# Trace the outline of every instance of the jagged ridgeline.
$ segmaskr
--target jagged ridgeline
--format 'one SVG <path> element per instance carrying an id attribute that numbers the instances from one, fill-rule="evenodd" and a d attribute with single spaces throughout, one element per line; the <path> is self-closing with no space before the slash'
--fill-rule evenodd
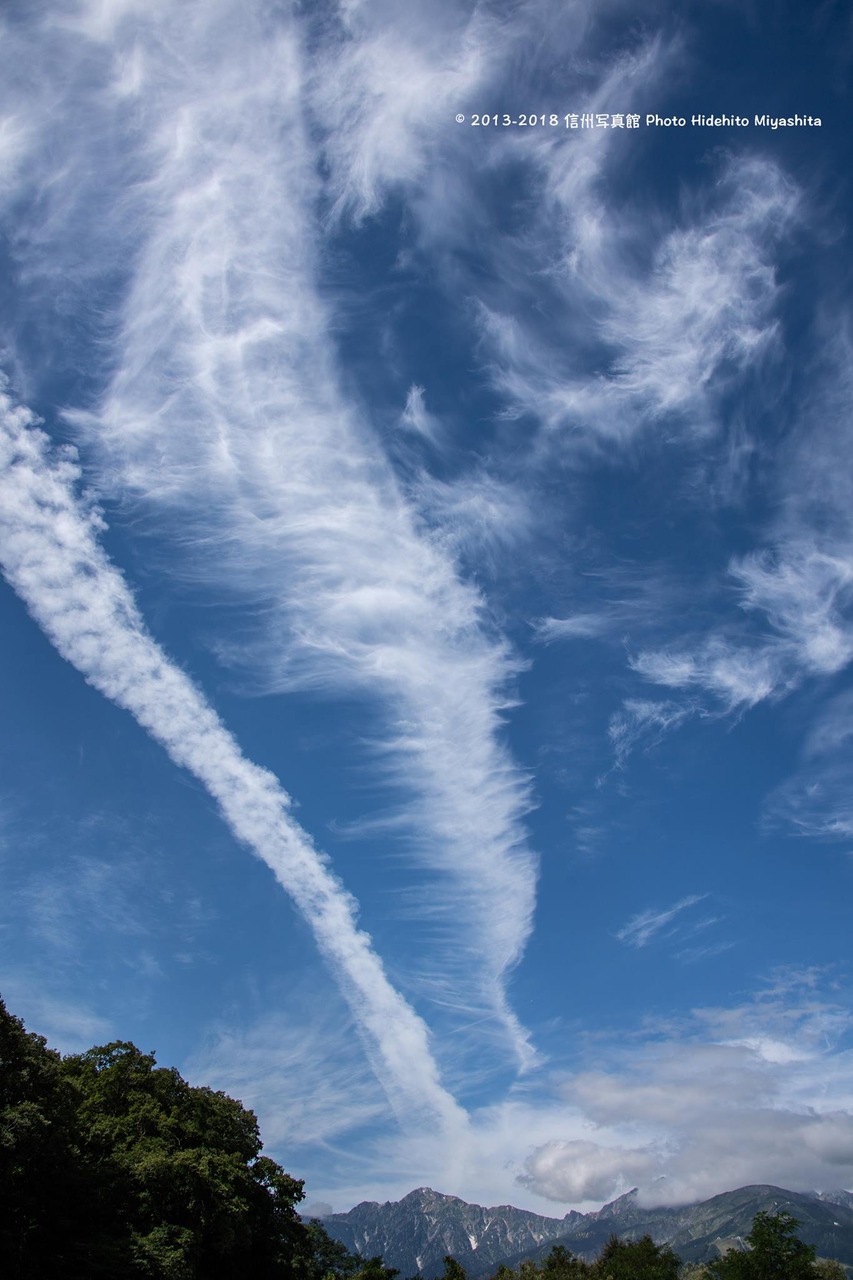
<path id="1" fill-rule="evenodd" d="M 445 1255 L 453 1256 L 471 1278 L 491 1276 L 501 1264 L 514 1268 L 527 1259 L 542 1264 L 556 1243 L 589 1262 L 599 1255 L 613 1233 L 626 1240 L 638 1240 L 648 1234 L 657 1244 L 668 1244 L 685 1263 L 710 1261 L 730 1247 L 743 1248 L 756 1213 L 788 1213 L 799 1221 L 797 1233 L 820 1257 L 837 1259 L 853 1269 L 853 1194 L 846 1191 L 806 1194 L 763 1185 L 740 1188 L 692 1205 L 675 1208 L 643 1208 L 632 1191 L 589 1215 L 571 1212 L 562 1218 L 548 1218 L 507 1205 L 487 1208 L 424 1188 L 412 1192 L 396 1203 L 363 1202 L 348 1212 L 328 1215 L 322 1221 L 329 1234 L 363 1256 L 379 1255 L 404 1276 L 420 1274 L 430 1280 L 443 1274 Z"/>

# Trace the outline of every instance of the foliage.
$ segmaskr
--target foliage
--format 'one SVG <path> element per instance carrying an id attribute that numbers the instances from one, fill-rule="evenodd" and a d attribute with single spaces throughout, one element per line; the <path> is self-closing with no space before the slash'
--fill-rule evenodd
<path id="1" fill-rule="evenodd" d="M 574 1255 L 562 1245 L 554 1245 L 540 1266 L 530 1261 L 523 1261 L 515 1271 L 505 1266 L 498 1267 L 493 1280 L 678 1280 L 680 1261 L 667 1245 L 658 1245 L 647 1235 L 636 1241 L 624 1241 L 613 1235 L 596 1260 L 590 1263 Z M 464 1273 L 449 1275 L 446 1262 L 444 1280 L 464 1280 Z"/>
<path id="2" fill-rule="evenodd" d="M 308 1246 L 308 1253 L 305 1261 L 304 1270 L 307 1280 L 351 1280 L 362 1267 L 362 1260 L 356 1255 L 350 1253 L 344 1244 L 330 1237 L 320 1221 L 315 1218 L 305 1224 L 306 1242 Z"/>
<path id="3" fill-rule="evenodd" d="M 579 1280 L 591 1273 L 588 1264 L 574 1255 L 562 1245 L 554 1245 L 542 1264 L 541 1273 L 543 1280 Z"/>
<path id="4" fill-rule="evenodd" d="M 393 1280 L 394 1272 L 383 1267 L 380 1258 L 365 1263 L 328 1238 L 320 1223 L 302 1224 L 295 1207 L 302 1198 L 302 1185 L 262 1152 L 257 1122 L 253 1113 L 223 1093 L 189 1085 L 176 1070 L 157 1067 L 155 1057 L 126 1042 L 117 1042 L 63 1059 L 8 1012 L 0 1000 L 0 1250 L 9 1280 L 32 1280 L 53 1274 L 67 1280 L 227 1280 L 242 1275 L 258 1280 Z"/>
<path id="5" fill-rule="evenodd" d="M 822 1280 L 847 1280 L 847 1272 L 840 1262 L 832 1259 L 819 1258 L 815 1263 L 814 1272 L 815 1276 Z"/>
<path id="6" fill-rule="evenodd" d="M 443 1267 L 442 1280 L 466 1280 L 466 1273 L 461 1264 L 450 1255 L 445 1255 L 443 1262 Z"/>
<path id="7" fill-rule="evenodd" d="M 590 1274 L 596 1280 L 677 1280 L 680 1261 L 668 1245 L 657 1245 L 648 1234 L 638 1240 L 629 1242 L 612 1235 L 591 1269 Z"/>
<path id="8" fill-rule="evenodd" d="M 722 1257 L 709 1264 L 709 1271 L 714 1280 L 814 1280 L 818 1274 L 815 1264 L 815 1250 L 797 1238 L 796 1232 L 799 1222 L 788 1213 L 773 1214 L 762 1211 L 755 1216 L 750 1234 L 745 1238 L 749 1247 L 748 1251 L 730 1250 Z"/>
<path id="9" fill-rule="evenodd" d="M 9 1013 L 0 999 L 0 1254 L 10 1276 L 36 1280 L 54 1271 L 70 1278 L 124 1275 L 121 1256 L 114 1253 L 111 1241 L 102 1237 L 98 1219 L 101 1198 L 98 1180 L 81 1156 L 81 1134 L 77 1116 L 78 1094 L 65 1074 L 60 1055 L 47 1047 L 44 1038 L 26 1031 L 22 1022 Z"/>

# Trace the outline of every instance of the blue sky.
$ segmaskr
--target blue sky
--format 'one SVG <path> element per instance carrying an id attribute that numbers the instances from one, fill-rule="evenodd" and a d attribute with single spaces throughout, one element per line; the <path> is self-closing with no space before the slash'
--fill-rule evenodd
<path id="1" fill-rule="evenodd" d="M 557 1215 L 639 1186 L 646 1202 L 683 1202 L 753 1181 L 822 1188 L 853 1186 L 849 913 L 853 844 L 853 534 L 849 128 L 853 28 L 846 5 L 569 3 L 311 4 L 185 0 L 72 0 L 6 5 L 0 32 L 0 185 L 3 377 L 0 470 L 3 755 L 0 991 L 29 1026 L 66 1051 L 122 1037 L 256 1108 L 270 1152 L 305 1181 L 309 1201 L 339 1208 L 427 1185 L 483 1203 L 510 1202 Z M 694 115 L 741 115 L 746 125 L 692 125 Z M 569 115 L 591 113 L 595 128 L 566 127 Z M 820 119 L 773 128 L 756 117 Z"/>

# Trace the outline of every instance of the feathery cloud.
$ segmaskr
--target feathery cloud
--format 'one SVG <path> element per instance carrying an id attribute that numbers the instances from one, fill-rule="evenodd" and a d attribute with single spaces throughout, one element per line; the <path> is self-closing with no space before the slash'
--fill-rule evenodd
<path id="1" fill-rule="evenodd" d="M 266 862 L 311 925 L 320 950 L 333 967 L 360 1027 L 369 1041 L 376 1070 L 402 1120 L 429 1111 L 442 1125 L 461 1124 L 465 1116 L 440 1084 L 424 1023 L 391 985 L 367 935 L 356 926 L 356 904 L 290 814 L 290 799 L 270 773 L 245 759 L 234 740 L 187 676 L 171 663 L 147 631 L 127 586 L 96 540 L 102 523 L 94 512 L 81 510 L 73 489 L 81 474 L 70 456 L 50 457 L 47 438 L 35 425 L 31 414 L 3 394 L 0 403 L 0 476 L 3 572 L 62 656 L 79 669 L 90 684 L 133 716 L 166 750 L 174 762 L 194 774 L 213 797 L 236 838 Z"/>
<path id="2" fill-rule="evenodd" d="M 503 721 L 520 661 L 491 623 L 483 596 L 458 573 L 455 547 L 425 531 L 357 400 L 342 393 L 319 252 L 317 207 L 323 197 L 305 105 L 321 93 L 304 66 L 305 27 L 285 16 L 270 32 L 261 11 L 225 3 L 161 8 L 151 20 L 134 7 L 82 5 L 80 21 L 62 29 L 63 62 L 42 85 L 33 118 L 49 120 L 39 138 L 32 170 L 50 193 L 19 253 L 34 288 L 61 280 L 73 290 L 83 224 L 102 275 L 112 270 L 122 279 L 121 306 L 110 300 L 98 405 L 65 415 L 80 440 L 97 490 L 118 499 L 139 524 L 166 533 L 177 552 L 174 571 L 248 606 L 257 624 L 251 641 L 217 649 L 241 665 L 263 690 L 308 688 L 352 691 L 386 722 L 377 756 L 403 804 L 413 860 L 443 880 L 446 986 L 459 988 L 503 1022 L 509 1050 L 524 1062 L 533 1056 L 528 1037 L 508 1003 L 504 986 L 530 935 L 537 868 L 524 828 L 530 785 L 504 743 Z M 345 204 L 365 212 L 421 113 L 438 111 L 430 72 L 401 119 L 402 141 L 389 134 L 386 96 L 373 92 L 390 40 L 376 27 L 373 36 L 343 41 L 337 55 L 355 60 L 351 72 L 322 82 L 361 96 L 351 118 L 364 124 L 362 170 L 349 176 Z M 57 32 L 48 23 L 38 36 L 58 59 Z M 443 93 L 469 74 L 466 54 Z M 347 21 L 372 22 L 354 9 Z"/>
<path id="3" fill-rule="evenodd" d="M 688 895 L 671 906 L 663 909 L 649 909 L 634 916 L 616 933 L 616 937 L 622 942 L 635 948 L 643 948 L 667 925 L 681 912 L 703 900 L 707 895 Z"/>

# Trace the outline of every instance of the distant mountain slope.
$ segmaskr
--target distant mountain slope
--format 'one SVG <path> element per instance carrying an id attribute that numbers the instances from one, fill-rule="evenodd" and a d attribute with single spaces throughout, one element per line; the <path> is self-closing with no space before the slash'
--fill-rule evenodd
<path id="1" fill-rule="evenodd" d="M 428 1278 L 440 1275 L 445 1255 L 451 1254 L 473 1275 L 495 1268 L 509 1255 L 527 1255 L 543 1244 L 563 1236 L 584 1219 L 582 1215 L 571 1211 L 565 1218 L 552 1219 L 506 1205 L 490 1208 L 469 1204 L 461 1199 L 422 1188 L 410 1193 L 398 1202 L 364 1202 L 345 1213 L 333 1214 L 323 1219 L 326 1230 L 350 1249 L 365 1257 L 381 1255 L 387 1264 L 399 1269 L 403 1277 L 421 1274 Z"/>
<path id="2" fill-rule="evenodd" d="M 853 1265 L 853 1209 L 844 1202 L 845 1193 L 830 1193 L 826 1196 L 794 1192 L 773 1186 L 760 1185 L 740 1188 L 692 1205 L 670 1208 L 644 1209 L 636 1203 L 636 1192 L 629 1193 L 596 1213 L 590 1214 L 557 1242 L 588 1259 L 594 1256 L 612 1233 L 633 1240 L 648 1232 L 657 1243 L 669 1243 L 684 1261 L 704 1261 L 730 1246 L 742 1246 L 755 1214 L 761 1211 L 790 1213 L 802 1223 L 798 1233 L 803 1240 L 815 1246 L 819 1256 L 836 1258 L 848 1265 Z M 509 1260 L 513 1266 L 524 1257 L 543 1258 L 548 1250 L 539 1249 Z"/>
<path id="3" fill-rule="evenodd" d="M 692 1205 L 647 1209 L 638 1204 L 636 1192 L 629 1192 L 596 1212 L 584 1215 L 572 1211 L 562 1219 L 545 1217 L 509 1206 L 486 1208 L 421 1187 L 398 1202 L 364 1202 L 346 1213 L 332 1214 L 323 1220 L 328 1233 L 362 1256 L 379 1255 L 405 1277 L 421 1274 L 430 1280 L 441 1273 L 444 1255 L 451 1254 L 475 1277 L 491 1274 L 502 1261 L 513 1267 L 526 1258 L 541 1260 L 557 1242 L 584 1258 L 593 1258 L 612 1233 L 633 1240 L 648 1232 L 657 1243 L 668 1243 L 684 1260 L 701 1261 L 732 1245 L 742 1245 L 757 1211 L 788 1212 L 801 1221 L 800 1237 L 816 1247 L 819 1256 L 834 1257 L 853 1268 L 853 1195 L 847 1191 L 807 1194 L 761 1185 L 740 1188 Z"/>

